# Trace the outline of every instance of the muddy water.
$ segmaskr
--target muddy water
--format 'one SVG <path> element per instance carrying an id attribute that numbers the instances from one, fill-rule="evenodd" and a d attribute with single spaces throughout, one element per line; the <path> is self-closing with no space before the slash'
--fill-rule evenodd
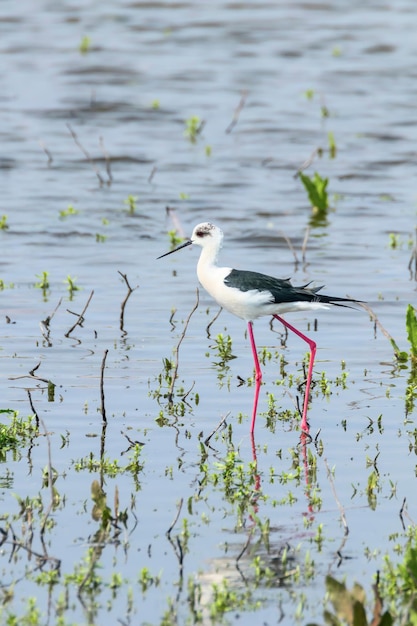
<path id="1" fill-rule="evenodd" d="M 128 581 L 136 580 L 142 567 L 161 574 L 161 584 L 139 597 L 134 607 L 140 623 L 160 623 L 170 597 L 175 599 L 180 621 L 190 615 L 185 595 L 178 594 L 179 560 L 165 534 L 175 517 L 180 499 L 195 499 L 194 513 L 183 510 L 178 521 L 187 518 L 193 530 L 183 575 L 199 580 L 207 600 L 211 584 L 225 575 L 237 586 L 234 559 L 248 539 L 247 527 L 236 534 L 233 506 L 226 503 L 220 489 L 208 491 L 206 510 L 195 500 L 201 480 L 199 432 L 207 436 L 226 412 L 233 427 L 233 444 L 246 464 L 252 457 L 248 428 L 253 389 L 236 381 L 252 376 L 252 361 L 243 323 L 223 312 L 207 338 L 206 327 L 218 310 L 203 291 L 181 347 L 178 385 L 190 391 L 190 404 L 176 424 L 167 418 L 166 403 L 156 398 L 164 358 L 171 358 L 196 299 L 196 250 L 187 249 L 172 258 L 154 260 L 171 246 L 166 232 L 175 228 L 184 237 L 198 221 L 212 220 L 225 230 L 224 264 L 322 284 L 331 295 L 349 295 L 367 301 L 390 334 L 406 350 L 405 313 L 407 303 L 417 304 L 415 278 L 407 269 L 416 220 L 416 116 L 414 2 L 301 3 L 93 2 L 88 4 L 4 1 L 0 11 L 0 138 L 0 215 L 7 216 L 7 229 L 0 230 L 0 309 L 1 406 L 28 415 L 35 409 L 49 435 L 52 463 L 59 475 L 56 487 L 65 501 L 55 512 L 56 524 L 48 551 L 62 561 L 62 575 L 74 571 L 96 531 L 89 488 L 100 472 L 75 471 L 74 461 L 100 452 L 100 367 L 106 349 L 105 398 L 108 421 L 105 443 L 107 457 L 121 462 L 128 443 L 121 431 L 144 443 L 140 491 L 129 473 L 104 480 L 110 498 L 118 487 L 122 508 L 130 508 L 127 559 L 108 545 L 101 558 L 105 577 L 115 568 Z M 302 586 L 306 596 L 302 619 L 319 619 L 325 573 L 359 579 L 368 589 L 383 552 L 391 550 L 388 534 L 401 530 L 397 513 L 405 496 L 414 520 L 415 452 L 412 447 L 415 412 L 405 420 L 404 400 L 409 372 L 396 369 L 391 345 L 363 311 L 340 310 L 320 314 L 315 335 L 319 347 L 316 375 L 334 381 L 342 374 L 342 359 L 349 374 L 346 390 L 333 384 L 331 394 L 316 393 L 309 413 L 313 436 L 319 430 L 325 454 L 318 457 L 318 491 L 323 499 L 308 530 L 303 522 L 308 509 L 302 486 L 269 480 L 270 473 L 290 472 L 298 431 L 279 420 L 273 434 L 265 427 L 268 391 L 274 394 L 279 411 L 294 410 L 296 387 L 275 384 L 280 377 L 277 350 L 284 352 L 288 375 L 299 376 L 305 347 L 291 336 L 281 347 L 281 334 L 271 333 L 267 319 L 256 322 L 256 340 L 275 355 L 266 363 L 256 441 L 262 485 L 267 498 L 257 513 L 271 522 L 273 551 L 285 544 L 302 545 L 299 559 L 312 550 L 316 568 L 313 584 Z M 42 490 L 42 470 L 48 462 L 47 439 L 42 437 L 18 460 L 10 453 L 2 467 L 2 511 L 21 522 L 13 493 L 32 498 Z M 300 252 L 312 212 L 304 189 L 294 174 L 319 146 L 325 151 L 306 171 L 328 177 L 331 207 L 325 224 L 311 226 L 304 264 Z M 14 612 L 22 612 L 22 598 L 35 594 L 46 612 L 47 597 L 24 571 L 30 567 L 23 556 L 5 583 L 18 579 Z M 258 621 L 274 621 L 278 601 L 291 624 L 297 607 L 287 594 L 263 589 Z M 215 339 L 218 333 L 230 334 L 235 358 L 222 373 L 216 354 Z M 333 487 L 346 510 L 350 533 L 341 566 L 334 554 L 344 534 Z M 382 477 L 376 505 L 367 495 L 369 463 L 379 452 L 377 470 Z M 194 142 L 184 135 L 185 121 L 196 115 L 206 124 Z M 112 621 L 126 618 L 125 597 L 117 593 L 111 608 Z M 288 317 L 305 332 L 312 331 L 312 318 L 302 313 Z M 128 288 L 118 272 L 125 274 L 134 291 L 126 304 L 123 332 L 119 313 Z M 55 401 L 49 401 L 44 382 L 28 376 L 39 362 L 35 375 L 55 383 Z M 219 441 L 210 462 L 224 461 L 227 442 Z M 66 336 L 82 310 L 94 290 L 83 324 Z M 77 600 L 67 619 L 81 620 L 85 609 Z M 319 524 L 324 524 L 325 542 L 321 550 L 313 540 Z M 48 340 L 41 333 L 40 322 L 53 314 Z M 253 614 L 241 606 L 239 624 L 253 623 Z M 328 133 L 334 133 L 336 158 L 328 158 Z M 290 492 L 297 493 L 292 505 L 273 506 Z M 327 477 L 327 466 L 335 468 L 334 486 Z M 80 289 L 68 293 L 68 275 Z M 48 289 L 36 286 L 47 271 Z M 104 608 L 89 622 L 103 623 Z M 79 51 L 83 36 L 89 38 L 86 52 Z M 134 196 L 134 211 L 129 211 L 127 197 Z M 390 232 L 397 235 L 395 247 L 390 247 Z M 379 553 L 371 563 L 364 555 Z"/>

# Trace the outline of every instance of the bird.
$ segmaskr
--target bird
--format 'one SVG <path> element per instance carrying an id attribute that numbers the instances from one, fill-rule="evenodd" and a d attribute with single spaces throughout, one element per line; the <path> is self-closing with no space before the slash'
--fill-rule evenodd
<path id="1" fill-rule="evenodd" d="M 222 246 L 224 235 L 219 227 L 209 222 L 203 222 L 194 227 L 191 238 L 172 250 L 158 257 L 160 259 L 193 244 L 202 248 L 197 265 L 197 276 L 202 286 L 220 306 L 236 316 L 246 321 L 255 367 L 255 391 L 250 431 L 252 437 L 254 433 L 262 374 L 253 332 L 253 321 L 262 316 L 271 315 L 308 344 L 310 353 L 303 408 L 300 427 L 302 433 L 309 435 L 310 429 L 307 418 L 310 390 L 317 347 L 316 342 L 289 323 L 280 315 L 291 312 L 326 309 L 332 306 L 350 307 L 361 302 L 355 299 L 329 296 L 319 293 L 324 286 L 312 287 L 310 282 L 301 286 L 293 286 L 290 279 L 276 278 L 259 272 L 222 267 L 217 264 L 219 252 Z"/>

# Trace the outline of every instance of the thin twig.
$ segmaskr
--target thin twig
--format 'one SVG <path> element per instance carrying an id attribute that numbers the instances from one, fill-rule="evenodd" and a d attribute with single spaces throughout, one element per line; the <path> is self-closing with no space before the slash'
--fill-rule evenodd
<path id="1" fill-rule="evenodd" d="M 185 238 L 185 234 L 183 229 L 177 216 L 176 211 L 174 207 L 166 206 L 166 213 L 171 219 L 173 223 L 174 227 L 176 231 L 181 237 Z"/>
<path id="2" fill-rule="evenodd" d="M 193 389 L 195 385 L 195 381 L 194 380 L 189 390 L 184 394 L 182 398 L 182 402 L 186 403 L 189 407 L 190 406 L 189 403 L 187 403 L 186 399 Z"/>
<path id="3" fill-rule="evenodd" d="M 30 390 L 28 388 L 27 392 L 29 400 L 29 403 L 33 414 L 35 418 L 36 426 L 37 429 L 39 429 L 40 418 L 33 404 L 33 403 Z"/>
<path id="4" fill-rule="evenodd" d="M 303 162 L 294 175 L 294 178 L 297 178 L 301 172 L 302 172 L 309 167 L 316 157 L 320 152 L 321 148 L 316 148 L 311 154 L 308 158 L 308 159 Z"/>
<path id="5" fill-rule="evenodd" d="M 105 457 L 105 446 L 106 440 L 107 420 L 104 414 L 104 418 L 102 422 L 102 430 L 100 438 L 100 485 L 103 489 L 104 482 L 105 462 L 104 463 Z M 103 390 L 102 401 L 104 403 L 104 392 Z M 103 404 L 102 409 L 103 411 L 104 406 Z"/>
<path id="6" fill-rule="evenodd" d="M 199 290 L 197 287 L 196 292 L 196 302 L 194 306 L 184 324 L 184 327 L 178 343 L 174 351 L 175 353 L 175 364 L 173 372 L 172 377 L 171 383 L 168 395 L 168 402 L 172 403 L 173 396 L 175 383 L 177 378 L 179 366 L 179 349 L 182 342 L 185 336 L 188 326 L 190 320 L 192 316 L 197 309 L 199 304 Z"/>
<path id="7" fill-rule="evenodd" d="M 302 260 L 304 265 L 306 262 L 306 253 L 307 245 L 310 233 L 310 228 L 311 227 L 307 226 L 303 242 L 302 247 Z"/>
<path id="8" fill-rule="evenodd" d="M 133 448 L 137 446 L 144 446 L 146 442 L 139 442 L 141 441 L 131 439 L 124 431 L 120 431 L 122 435 L 126 438 L 129 444 L 129 446 L 126 450 L 121 452 L 121 456 L 122 455 L 129 451 Z"/>
<path id="9" fill-rule="evenodd" d="M 390 334 L 383 326 L 378 319 L 376 314 L 366 303 L 362 302 L 361 301 L 360 306 L 366 310 L 375 324 L 381 331 L 384 336 L 391 342 L 393 341 L 393 337 Z"/>
<path id="10" fill-rule="evenodd" d="M 128 280 L 127 275 L 122 273 L 123 272 L 118 271 L 119 275 L 123 278 L 128 289 L 127 295 L 126 296 L 121 305 L 120 322 L 120 329 L 125 336 L 128 332 L 124 330 L 124 314 L 126 305 L 128 300 L 133 292 L 134 291 L 140 286 L 138 285 L 134 288 L 131 287 Z"/>
<path id="11" fill-rule="evenodd" d="M 45 435 L 47 442 L 48 461 L 47 465 L 48 485 L 50 492 L 50 502 L 45 512 L 40 528 L 40 534 L 41 538 L 43 538 L 47 521 L 52 510 L 54 505 L 55 500 L 55 496 L 53 482 L 53 473 L 52 464 L 51 447 L 50 438 L 43 419 L 41 422 Z M 45 552 L 47 556 L 46 548 L 42 539 L 42 544 L 43 544 Z"/>
<path id="12" fill-rule="evenodd" d="M 69 123 L 66 124 L 76 144 L 81 150 L 92 167 L 99 181 L 100 185 L 104 185 L 105 182 L 98 169 L 95 163 L 88 152 L 83 146 L 80 142 L 75 132 Z"/>
<path id="13" fill-rule="evenodd" d="M 219 423 L 209 436 L 204 440 L 204 443 L 206 446 L 209 445 L 210 440 L 213 436 L 224 424 L 229 416 L 231 412 L 229 411 L 220 421 Z"/>
<path id="14" fill-rule="evenodd" d="M 106 170 L 108 178 L 108 182 L 106 183 L 110 186 L 112 184 L 113 180 L 111 169 L 111 158 L 104 145 L 104 141 L 102 137 L 100 137 L 99 140 L 100 146 L 104 155 L 106 166 Z"/>
<path id="15" fill-rule="evenodd" d="M 416 242 L 413 248 L 408 266 L 408 268 L 411 274 L 411 278 L 412 277 L 414 272 L 414 280 L 416 280 L 417 282 L 417 227 L 415 231 L 415 236 Z M 413 261 L 414 263 L 414 271 L 413 268 Z"/>
<path id="16" fill-rule="evenodd" d="M 400 510 L 399 515 L 401 521 L 402 527 L 405 532 L 406 528 L 403 517 L 403 514 L 405 510 L 406 501 L 406 497 L 404 497 Z"/>
<path id="17" fill-rule="evenodd" d="M 47 316 L 45 320 L 41 320 L 40 323 L 40 329 L 42 334 L 44 338 L 48 343 L 48 346 L 52 346 L 52 344 L 49 338 L 50 336 L 50 323 L 56 312 L 60 306 L 62 302 L 62 297 L 61 297 L 57 305 L 51 315 Z"/>
<path id="18" fill-rule="evenodd" d="M 326 459 L 323 460 L 325 464 L 327 472 L 327 477 L 330 483 L 331 489 L 340 513 L 342 521 L 344 528 L 344 533 L 346 537 L 349 533 L 349 529 L 346 518 L 345 514 L 345 510 L 340 501 L 337 495 L 334 483 L 329 466 Z"/>
<path id="19" fill-rule="evenodd" d="M 175 330 L 176 326 L 176 322 L 175 324 L 174 319 L 175 314 L 177 311 L 177 309 L 173 308 L 171 311 L 171 315 L 169 319 L 169 323 L 171 324 L 171 331 Z"/>
<path id="20" fill-rule="evenodd" d="M 45 563 L 49 562 L 54 564 L 54 570 L 59 570 L 61 563 L 60 559 L 42 554 L 33 550 L 31 545 L 26 545 L 18 539 L 10 523 L 8 530 L 12 535 L 12 540 L 7 540 L 7 532 L 5 537 L 2 529 L 2 534 L 4 538 L 0 545 L 7 544 L 12 545 L 12 551 L 9 562 L 12 560 L 14 554 L 18 549 L 22 549 L 26 551 L 30 558 L 37 561 L 37 567 L 32 571 L 35 571 L 42 568 Z M 28 573 L 26 570 L 24 577 L 28 577 Z M 15 579 L 14 584 L 18 581 Z"/>
<path id="21" fill-rule="evenodd" d="M 286 242 L 290 250 L 293 254 L 295 262 L 296 267 L 298 266 L 299 262 L 295 249 L 287 235 L 281 231 L 281 234 Z"/>
<path id="22" fill-rule="evenodd" d="M 256 527 L 252 526 L 248 534 L 247 540 L 241 551 L 237 557 L 236 558 L 236 566 L 238 567 L 239 560 L 240 560 L 248 548 L 250 544 L 253 535 Z"/>
<path id="23" fill-rule="evenodd" d="M 240 114 L 245 105 L 246 100 L 248 95 L 248 91 L 244 90 L 241 95 L 241 98 L 238 105 L 235 110 L 233 116 L 232 120 L 228 127 L 227 127 L 225 132 L 228 134 L 231 133 L 231 132 L 238 122 Z"/>
<path id="24" fill-rule="evenodd" d="M 84 308 L 81 313 L 81 314 L 78 315 L 78 318 L 74 325 L 65 333 L 65 337 L 69 338 L 69 336 L 73 331 L 76 328 L 77 324 L 81 326 L 84 321 L 84 315 L 87 309 L 94 294 L 94 290 L 92 290 Z"/>
<path id="25" fill-rule="evenodd" d="M 40 381 L 45 383 L 49 385 L 52 382 L 48 379 L 46 379 L 42 377 L 36 376 L 35 373 L 42 363 L 40 361 L 29 373 L 28 375 L 23 375 L 15 377 L 9 377 L 9 380 L 16 380 L 24 378 L 28 378 Z"/>
<path id="26" fill-rule="evenodd" d="M 178 520 L 183 504 L 183 498 L 181 498 L 179 503 L 175 517 L 173 521 L 165 534 L 169 537 Z"/>
<path id="27" fill-rule="evenodd" d="M 104 356 L 103 357 L 101 366 L 100 385 L 101 408 L 101 411 L 103 422 L 107 424 L 106 412 L 105 407 L 104 382 L 104 373 L 108 351 L 108 349 L 107 348 L 104 352 Z"/>
<path id="28" fill-rule="evenodd" d="M 399 514 L 402 525 L 404 531 L 406 528 L 405 524 L 402 516 L 406 516 L 409 521 L 411 525 L 415 527 L 415 523 L 410 516 L 407 510 L 406 505 L 406 498 L 404 497 L 402 505 Z"/>
<path id="29" fill-rule="evenodd" d="M 210 330 L 210 329 L 214 322 L 217 320 L 221 313 L 223 309 L 224 308 L 220 307 L 217 313 L 214 318 L 210 321 L 206 328 L 207 338 L 211 339 Z"/>
<path id="30" fill-rule="evenodd" d="M 153 167 L 150 174 L 148 178 L 148 183 L 151 183 L 157 171 L 157 167 L 155 166 L 153 166 Z"/>
<path id="31" fill-rule="evenodd" d="M 52 164 L 53 160 L 52 154 L 51 153 L 46 147 L 44 143 L 40 140 L 39 139 L 39 144 L 42 149 L 45 153 L 48 158 L 48 159 L 47 163 L 48 167 Z"/>

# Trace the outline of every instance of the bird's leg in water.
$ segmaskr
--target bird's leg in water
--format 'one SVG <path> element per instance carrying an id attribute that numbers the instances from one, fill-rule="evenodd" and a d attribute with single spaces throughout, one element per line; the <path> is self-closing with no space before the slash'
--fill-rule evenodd
<path id="1" fill-rule="evenodd" d="M 309 398 L 311 383 L 316 352 L 316 343 L 281 317 L 275 314 L 273 316 L 287 328 L 306 342 L 310 348 L 310 357 L 307 375 L 305 394 L 301 425 L 301 430 L 307 434 L 309 434 L 309 425 L 307 421 L 307 417 Z"/>
<path id="2" fill-rule="evenodd" d="M 251 425 L 250 432 L 252 434 L 254 433 L 258 402 L 261 382 L 262 380 L 262 372 L 259 363 L 256 346 L 253 333 L 253 324 L 250 320 L 248 323 L 248 331 L 253 354 L 254 361 L 255 367 L 255 392 L 253 408 Z"/>

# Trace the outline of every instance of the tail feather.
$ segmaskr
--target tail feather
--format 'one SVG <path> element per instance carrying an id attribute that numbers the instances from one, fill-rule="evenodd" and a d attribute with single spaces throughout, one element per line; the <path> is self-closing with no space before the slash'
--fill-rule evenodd
<path id="1" fill-rule="evenodd" d="M 322 302 L 327 304 L 331 304 L 335 306 L 339 306 L 343 307 L 352 308 L 351 304 L 361 304 L 362 301 L 350 298 L 346 298 L 334 296 L 335 297 L 317 293 L 322 289 L 323 289 L 324 285 L 316 287 L 308 287 L 312 283 L 308 283 L 304 285 L 299 287 L 295 287 L 295 289 L 300 295 L 305 297 L 302 299 L 309 299 L 313 302 Z"/>

